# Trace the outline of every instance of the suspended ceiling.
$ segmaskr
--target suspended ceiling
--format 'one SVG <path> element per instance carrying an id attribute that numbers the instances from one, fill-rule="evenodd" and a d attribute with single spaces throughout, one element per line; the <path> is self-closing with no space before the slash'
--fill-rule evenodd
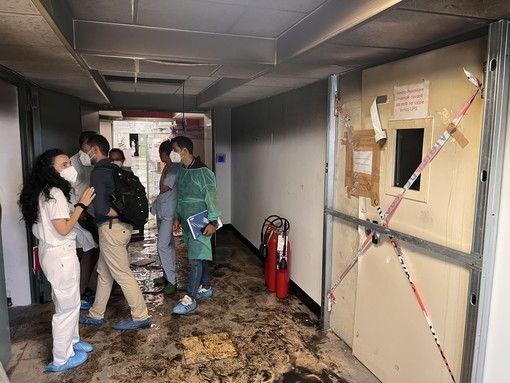
<path id="1" fill-rule="evenodd" d="M 483 35 L 488 24 L 503 18 L 510 18 L 510 7 L 507 0 L 210 0 L 0 0 L 0 64 L 20 74 L 39 86 L 77 96 L 87 103 L 114 109 L 176 110 L 197 111 L 215 107 L 235 107 L 297 88 L 326 78 L 332 74 L 342 74 L 372 66 L 457 40 Z"/>

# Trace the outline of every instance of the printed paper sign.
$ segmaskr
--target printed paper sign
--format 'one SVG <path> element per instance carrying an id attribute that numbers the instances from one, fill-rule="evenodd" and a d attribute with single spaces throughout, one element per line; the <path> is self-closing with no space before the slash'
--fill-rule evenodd
<path id="1" fill-rule="evenodd" d="M 363 173 L 368 175 L 372 175 L 372 151 L 353 151 L 353 169 L 354 173 Z"/>
<path id="2" fill-rule="evenodd" d="M 428 109 L 429 81 L 424 81 L 422 83 L 398 87 L 394 87 L 394 114 L 393 118 L 396 120 L 415 119 L 419 119 L 428 117 Z"/>

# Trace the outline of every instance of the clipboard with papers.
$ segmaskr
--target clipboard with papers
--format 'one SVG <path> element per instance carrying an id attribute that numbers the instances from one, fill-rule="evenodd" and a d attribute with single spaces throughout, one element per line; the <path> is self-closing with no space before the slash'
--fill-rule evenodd
<path id="1" fill-rule="evenodd" d="M 190 216 L 187 220 L 188 225 L 192 234 L 193 238 L 196 239 L 203 235 L 202 231 L 210 222 L 208 219 L 208 212 L 209 211 L 205 210 L 197 214 Z M 217 220 L 216 229 L 223 227 L 221 220 L 218 218 Z"/>

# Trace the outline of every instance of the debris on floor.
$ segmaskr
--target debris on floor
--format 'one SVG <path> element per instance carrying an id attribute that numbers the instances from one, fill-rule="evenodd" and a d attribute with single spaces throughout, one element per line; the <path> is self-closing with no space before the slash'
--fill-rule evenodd
<path id="1" fill-rule="evenodd" d="M 100 327 L 80 326 L 80 337 L 95 347 L 87 362 L 75 369 L 58 373 L 43 373 L 44 366 L 50 361 L 52 344 L 51 323 L 54 307 L 52 303 L 9 308 L 12 349 L 12 356 L 7 366 L 6 371 L 11 383 L 78 383 L 204 383 L 245 383 L 294 382 L 378 383 L 377 379 L 358 361 L 353 357 L 345 344 L 331 332 L 321 330 L 319 319 L 295 296 L 290 294 L 289 298 L 279 299 L 264 289 L 264 264 L 230 231 L 220 231 L 217 235 L 216 258 L 210 265 L 214 296 L 200 300 L 197 309 L 188 315 L 174 317 L 170 313 L 172 308 L 185 293 L 188 271 L 186 249 L 182 237 L 176 237 L 177 257 L 177 292 L 169 296 L 162 294 L 160 286 L 154 286 L 153 279 L 163 275 L 156 252 L 156 236 L 145 229 L 145 240 L 130 243 L 129 250 L 133 272 L 142 288 L 152 320 L 152 327 L 142 330 L 119 332 L 112 329 L 111 325 L 123 319 L 130 319 L 130 310 L 123 295 L 112 295 L 105 314 L 108 323 Z M 135 263 L 141 259 L 151 259 L 149 263 Z"/>

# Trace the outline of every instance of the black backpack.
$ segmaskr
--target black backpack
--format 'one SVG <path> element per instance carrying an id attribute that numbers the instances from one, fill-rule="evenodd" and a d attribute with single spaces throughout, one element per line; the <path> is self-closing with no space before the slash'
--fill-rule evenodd
<path id="1" fill-rule="evenodd" d="M 112 171 L 115 184 L 115 192 L 110 197 L 110 201 L 113 209 L 118 213 L 121 220 L 136 227 L 142 227 L 148 220 L 148 215 L 149 211 L 147 195 L 144 187 L 137 176 L 131 171 L 120 167 L 112 163 L 111 167 L 101 167 Z"/>

